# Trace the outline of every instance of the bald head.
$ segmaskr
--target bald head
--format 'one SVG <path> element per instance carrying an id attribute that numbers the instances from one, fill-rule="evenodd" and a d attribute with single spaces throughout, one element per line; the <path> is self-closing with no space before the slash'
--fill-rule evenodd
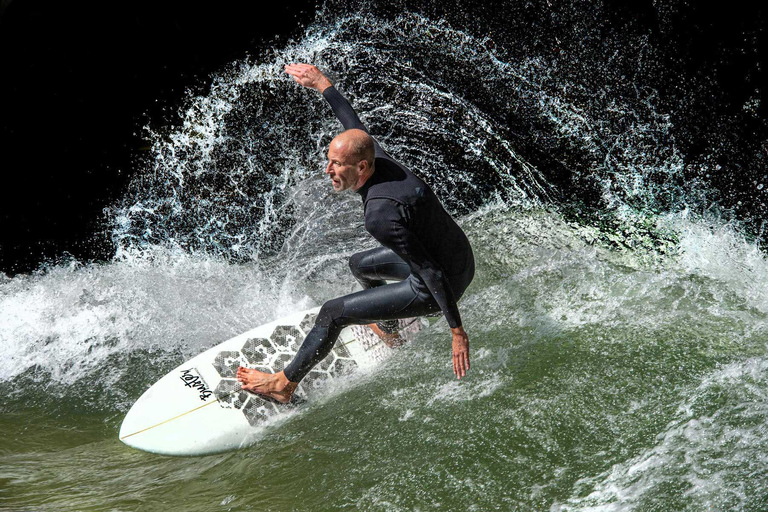
<path id="1" fill-rule="evenodd" d="M 349 129 L 339 134 L 332 140 L 331 145 L 338 151 L 343 154 L 351 160 L 358 162 L 364 159 L 372 169 L 374 164 L 375 152 L 373 140 L 369 134 L 360 129 Z"/>
<path id="2" fill-rule="evenodd" d="M 349 189 L 358 190 L 374 172 L 374 164 L 375 152 L 373 139 L 365 131 L 358 129 L 350 129 L 339 134 L 332 140 L 328 150 L 328 163 L 325 173 L 331 178 L 334 190 L 338 192 Z"/>

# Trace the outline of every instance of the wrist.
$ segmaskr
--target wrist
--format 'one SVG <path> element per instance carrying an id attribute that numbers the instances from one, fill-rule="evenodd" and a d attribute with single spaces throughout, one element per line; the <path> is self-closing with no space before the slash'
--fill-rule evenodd
<path id="1" fill-rule="evenodd" d="M 324 78 L 319 81 L 316 87 L 318 91 L 322 94 L 325 90 L 333 85 L 328 79 L 324 77 Z"/>
<path id="2" fill-rule="evenodd" d="M 459 327 L 451 328 L 451 330 L 452 334 L 456 335 L 460 335 L 465 334 L 465 332 L 463 326 L 457 326 Z"/>

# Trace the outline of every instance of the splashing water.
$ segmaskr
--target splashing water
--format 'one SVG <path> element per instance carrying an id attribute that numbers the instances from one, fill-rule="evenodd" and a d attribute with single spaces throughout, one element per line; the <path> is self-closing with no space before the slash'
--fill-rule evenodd
<path id="1" fill-rule="evenodd" d="M 760 510 L 768 485 L 768 462 L 765 458 L 765 342 L 768 299 L 761 284 L 768 275 L 766 258 L 735 224 L 707 214 L 713 192 L 686 171 L 686 157 L 676 149 L 669 114 L 659 110 L 655 91 L 622 71 L 642 63 L 648 47 L 610 48 L 615 62 L 596 67 L 596 36 L 586 14 L 573 34 L 583 39 L 583 53 L 515 55 L 445 21 L 407 12 L 385 19 L 370 11 L 338 16 L 328 6 L 300 40 L 254 61 L 237 62 L 217 77 L 207 94 L 187 98 L 180 126 L 146 129 L 153 150 L 122 201 L 111 209 L 116 256 L 109 264 L 63 264 L 0 282 L 0 402 L 5 430 L 15 433 L 0 443 L 4 456 L 2 503 L 20 509 L 167 508 L 170 495 L 190 511 L 223 508 L 412 510 L 416 509 L 507 510 Z M 281 71 L 284 62 L 311 61 L 329 74 L 386 149 L 426 179 L 467 232 L 477 255 L 478 274 L 459 307 L 472 340 L 473 364 L 468 380 L 452 380 L 446 324 L 441 320 L 377 369 L 334 391 L 293 419 L 265 431 L 254 447 L 229 454 L 183 461 L 130 451 L 115 439 L 122 414 L 146 387 L 183 360 L 255 325 L 356 289 L 345 265 L 350 254 L 374 245 L 363 229 L 359 200 L 351 195 L 334 195 L 322 174 L 325 147 L 340 128 L 320 96 L 297 86 Z M 585 211 L 601 208 L 598 221 Z"/>

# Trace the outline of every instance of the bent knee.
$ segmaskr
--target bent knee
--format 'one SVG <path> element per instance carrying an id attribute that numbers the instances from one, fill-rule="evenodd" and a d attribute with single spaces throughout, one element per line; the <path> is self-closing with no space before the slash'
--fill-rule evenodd
<path id="1" fill-rule="evenodd" d="M 320 310 L 315 324 L 324 327 L 328 327 L 332 325 L 339 325 L 339 322 L 343 315 L 344 309 L 344 300 L 337 298 L 328 301 L 324 303 Z"/>
<path id="2" fill-rule="evenodd" d="M 360 267 L 365 256 L 365 253 L 356 253 L 351 256 L 350 257 L 348 262 L 350 270 L 354 277 L 359 278 L 363 275 L 361 274 Z"/>

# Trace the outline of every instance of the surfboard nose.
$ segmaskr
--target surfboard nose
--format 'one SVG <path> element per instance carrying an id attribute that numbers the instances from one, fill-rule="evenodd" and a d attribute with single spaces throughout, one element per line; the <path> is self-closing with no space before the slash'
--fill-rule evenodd
<path id="1" fill-rule="evenodd" d="M 238 366 L 247 366 L 271 373 L 279 372 L 291 360 L 314 323 L 319 307 L 285 317 L 251 330 L 213 347 L 177 367 L 144 392 L 126 415 L 119 432 L 119 439 L 129 447 L 164 455 L 202 455 L 235 449 L 251 444 L 260 437 L 266 424 L 294 409 L 297 403 L 283 405 L 244 390 L 236 378 Z M 390 354 L 390 349 L 365 326 L 361 329 L 372 337 L 357 334 L 349 327 L 341 331 L 335 346 L 325 359 L 303 379 L 294 397 L 297 401 L 311 395 L 331 380 L 343 377 L 361 369 L 373 367 Z M 424 326 L 423 322 L 406 322 L 400 332 L 409 339 Z"/>
<path id="2" fill-rule="evenodd" d="M 209 454 L 236 449 L 252 443 L 258 436 L 260 429 L 255 429 L 244 421 L 222 421 L 222 412 L 217 398 L 192 408 L 180 407 L 176 414 L 164 407 L 152 407 L 157 404 L 154 396 L 155 392 L 151 387 L 137 402 L 126 416 L 119 430 L 119 439 L 126 445 L 136 449 L 163 455 L 183 456 Z"/>

